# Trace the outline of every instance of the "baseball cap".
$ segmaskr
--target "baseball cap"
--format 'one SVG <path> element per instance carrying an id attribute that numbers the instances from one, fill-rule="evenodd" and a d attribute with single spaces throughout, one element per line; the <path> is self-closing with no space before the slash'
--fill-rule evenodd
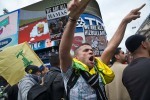
<path id="1" fill-rule="evenodd" d="M 41 72 L 45 69 L 44 65 L 41 65 L 39 68 L 40 73 Z"/>
<path id="2" fill-rule="evenodd" d="M 146 37 L 142 35 L 136 34 L 134 35 L 133 35 L 127 38 L 127 40 L 125 42 L 126 47 L 128 50 L 129 51 L 132 53 L 141 45 L 141 42 L 146 40 Z"/>

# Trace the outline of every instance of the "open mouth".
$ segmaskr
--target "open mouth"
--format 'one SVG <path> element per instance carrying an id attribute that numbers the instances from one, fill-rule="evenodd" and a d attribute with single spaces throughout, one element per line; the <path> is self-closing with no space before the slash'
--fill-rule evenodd
<path id="1" fill-rule="evenodd" d="M 91 61 L 94 61 L 94 56 L 92 56 L 88 59 Z"/>

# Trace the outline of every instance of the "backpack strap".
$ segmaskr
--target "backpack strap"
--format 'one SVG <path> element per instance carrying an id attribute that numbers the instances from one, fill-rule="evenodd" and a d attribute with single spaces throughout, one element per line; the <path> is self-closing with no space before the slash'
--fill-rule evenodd
<path id="1" fill-rule="evenodd" d="M 107 98 L 105 92 L 102 90 L 100 85 L 99 84 L 99 74 L 97 73 L 93 75 L 91 75 L 87 72 L 81 70 L 80 73 L 86 82 L 88 84 L 95 90 L 97 98 L 97 100 L 107 100 Z"/>
<path id="2" fill-rule="evenodd" d="M 71 75 L 67 83 L 67 89 L 66 100 L 69 100 L 70 96 L 69 98 L 70 94 L 69 96 L 70 92 L 70 89 L 73 88 L 73 87 L 76 83 L 80 75 L 81 74 L 77 72 L 79 72 L 79 70 L 73 68 L 72 70 L 73 70 Z"/>
<path id="3" fill-rule="evenodd" d="M 61 74 L 61 73 L 60 69 L 54 67 L 52 68 L 51 68 L 49 72 L 46 74 L 44 78 L 45 78 L 44 84 L 46 88 L 47 86 L 47 91 L 49 95 L 49 99 L 53 99 L 51 97 L 51 94 L 54 94 L 50 92 L 53 92 L 52 87 L 53 83 L 57 76 Z M 64 90 L 63 94 L 64 92 L 63 97 L 66 98 L 66 93 L 64 88 Z M 63 82 L 63 76 L 62 78 L 62 84 Z M 58 92 L 59 92 L 59 91 L 58 90 Z"/>
<path id="4" fill-rule="evenodd" d="M 98 100 L 101 98 L 103 99 L 101 100 L 107 100 L 106 94 L 102 92 L 104 91 L 101 90 L 101 87 L 99 85 L 99 80 L 98 80 L 97 84 L 93 85 L 95 86 L 92 86 L 94 82 L 95 84 L 95 82 L 92 78 L 91 76 L 91 79 L 93 80 L 89 81 L 89 77 L 87 77 L 86 73 L 84 71 L 75 69 L 73 67 L 72 71 L 73 70 L 71 75 L 67 83 L 67 91 L 66 100 L 70 100 L 70 96 L 69 98 L 70 94 L 70 91 L 76 83 L 80 75 L 82 75 L 82 76 L 87 83 L 88 84 L 96 91 L 97 99 Z M 98 75 L 99 77 L 98 73 L 96 76 L 93 76 L 97 79 L 98 79 Z"/>

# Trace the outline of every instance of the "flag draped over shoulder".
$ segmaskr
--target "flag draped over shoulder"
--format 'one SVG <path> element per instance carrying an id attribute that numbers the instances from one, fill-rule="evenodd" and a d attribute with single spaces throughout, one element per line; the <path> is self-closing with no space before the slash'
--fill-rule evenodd
<path id="1" fill-rule="evenodd" d="M 0 53 L 0 76 L 1 76 L 5 79 L 6 79 L 9 84 L 12 85 L 16 84 L 21 79 L 22 79 L 25 74 L 24 68 L 28 66 L 28 65 L 32 65 L 41 66 L 43 63 L 42 62 L 32 49 L 30 47 L 27 42 L 24 42 L 24 43 L 13 46 L 6 48 L 2 51 Z"/>

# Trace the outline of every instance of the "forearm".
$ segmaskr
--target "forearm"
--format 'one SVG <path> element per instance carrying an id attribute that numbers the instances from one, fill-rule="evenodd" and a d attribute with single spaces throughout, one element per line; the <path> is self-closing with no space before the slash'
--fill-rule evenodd
<path id="1" fill-rule="evenodd" d="M 73 42 L 75 28 L 76 26 L 76 22 L 79 17 L 83 12 L 90 1 L 91 0 L 80 0 L 82 1 L 76 0 L 71 0 L 68 5 L 68 9 L 69 13 L 68 12 L 69 17 L 69 21 L 67 23 L 65 30 L 64 30 L 60 45 L 59 50 L 60 66 L 63 72 L 65 72 L 69 69 L 67 68 L 70 67 L 72 63 L 72 58 L 70 54 L 71 47 Z"/>
<path id="2" fill-rule="evenodd" d="M 122 21 L 119 26 L 117 30 L 111 39 L 108 43 L 108 46 L 107 46 L 111 51 L 116 49 L 122 40 L 124 36 L 125 32 L 128 22 L 127 22 L 123 20 Z"/>
<path id="3" fill-rule="evenodd" d="M 120 24 L 117 30 L 113 36 L 108 44 L 108 45 L 104 51 L 101 57 L 101 59 L 105 64 L 109 64 L 108 63 L 112 57 L 114 53 L 114 52 L 122 40 L 124 36 L 125 31 L 127 24 L 131 22 L 131 21 L 136 19 L 139 18 L 140 18 L 140 14 L 139 10 L 143 8 L 145 5 L 144 3 L 141 7 L 131 10 L 124 18 Z"/>
<path id="4" fill-rule="evenodd" d="M 108 44 L 101 57 L 101 60 L 106 64 L 108 64 L 114 53 L 114 52 L 119 45 L 122 40 L 124 36 L 126 27 L 128 23 L 129 22 L 127 22 L 124 20 L 123 19 L 119 26 L 117 30 L 111 39 L 108 43 Z"/>
<path id="5" fill-rule="evenodd" d="M 61 68 L 63 72 L 65 72 L 69 69 L 67 68 L 70 67 L 72 62 L 72 58 L 70 52 L 73 40 L 75 28 L 76 26 L 76 21 L 72 21 L 69 19 L 66 26 L 65 30 L 64 30 L 60 45 L 59 50 L 60 65 Z"/>

